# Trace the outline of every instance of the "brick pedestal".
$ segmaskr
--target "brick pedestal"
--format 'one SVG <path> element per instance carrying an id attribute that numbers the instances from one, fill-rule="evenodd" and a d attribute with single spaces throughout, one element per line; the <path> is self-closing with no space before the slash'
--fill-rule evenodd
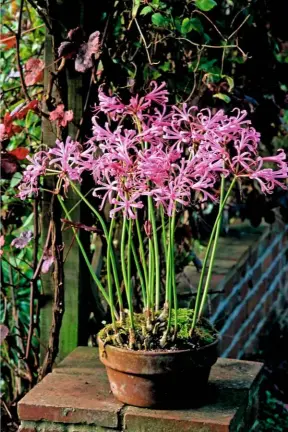
<path id="1" fill-rule="evenodd" d="M 27 394 L 18 404 L 19 416 L 21 420 L 20 432 L 106 432 L 111 431 L 152 432 L 224 432 L 228 431 L 243 432 L 253 431 L 253 424 L 257 416 L 257 387 L 260 379 L 261 363 L 220 358 L 212 369 L 209 385 L 209 397 L 206 404 L 200 408 L 180 410 L 150 410 L 126 406 L 116 400 L 111 393 L 105 370 L 99 360 L 97 348 L 78 347 L 50 374 Z"/>

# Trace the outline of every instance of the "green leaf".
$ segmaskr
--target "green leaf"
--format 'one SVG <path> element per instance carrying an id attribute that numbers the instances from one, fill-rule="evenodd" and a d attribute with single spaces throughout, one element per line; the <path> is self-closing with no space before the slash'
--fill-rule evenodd
<path id="1" fill-rule="evenodd" d="M 134 0 L 133 3 L 132 14 L 132 18 L 134 18 L 138 15 L 137 14 L 140 4 L 140 0 Z"/>
<path id="2" fill-rule="evenodd" d="M 190 32 L 192 29 L 190 22 L 190 19 L 188 18 L 184 18 L 182 22 L 181 28 L 181 32 L 182 34 L 186 34 Z"/>
<path id="3" fill-rule="evenodd" d="M 200 33 L 204 30 L 203 29 L 201 22 L 198 18 L 194 18 L 190 19 L 188 18 L 184 18 L 182 22 L 181 28 L 181 32 L 182 34 L 186 34 L 194 30 Z"/>
<path id="4" fill-rule="evenodd" d="M 228 91 L 231 92 L 233 90 L 234 86 L 234 79 L 231 77 L 227 75 L 222 76 L 226 78 L 224 79 L 226 79 L 229 86 L 229 87 Z"/>
<path id="5" fill-rule="evenodd" d="M 171 67 L 171 63 L 168 61 L 166 62 L 164 62 L 164 64 L 160 66 L 159 65 L 159 69 L 160 69 L 165 72 L 170 71 Z"/>
<path id="6" fill-rule="evenodd" d="M 223 100 L 225 103 L 229 103 L 231 100 L 231 99 L 228 95 L 221 93 L 216 93 L 218 94 L 214 94 L 213 97 L 216 98 Z"/>
<path id="7" fill-rule="evenodd" d="M 160 27 L 167 27 L 169 23 L 169 20 L 160 13 L 156 13 L 152 15 L 152 22 L 155 26 Z"/>
<path id="8" fill-rule="evenodd" d="M 195 3 L 195 4 L 200 10 L 205 11 L 209 11 L 214 8 L 217 4 L 216 1 L 212 0 L 196 0 Z"/>
<path id="9" fill-rule="evenodd" d="M 10 187 L 13 188 L 19 184 L 22 178 L 22 174 L 18 172 L 16 172 L 13 176 L 10 182 Z"/>
<path id="10" fill-rule="evenodd" d="M 203 33 L 203 27 L 201 21 L 197 18 L 191 18 L 190 21 L 191 26 L 192 24 L 192 29 L 200 33 Z"/>
<path id="11" fill-rule="evenodd" d="M 29 129 L 32 125 L 34 121 L 33 111 L 29 110 L 26 116 L 25 121 L 25 126 L 28 131 Z"/>
<path id="12" fill-rule="evenodd" d="M 141 10 L 140 15 L 146 16 L 144 15 L 146 15 L 152 12 L 153 12 L 153 10 L 151 6 L 146 6 Z"/>
<path id="13" fill-rule="evenodd" d="M 174 24 L 178 32 L 179 31 L 181 34 L 181 21 L 180 17 L 176 17 L 175 19 L 174 17 Z"/>
<path id="14" fill-rule="evenodd" d="M 154 8 L 158 8 L 160 3 L 160 0 L 152 0 L 152 4 Z"/>

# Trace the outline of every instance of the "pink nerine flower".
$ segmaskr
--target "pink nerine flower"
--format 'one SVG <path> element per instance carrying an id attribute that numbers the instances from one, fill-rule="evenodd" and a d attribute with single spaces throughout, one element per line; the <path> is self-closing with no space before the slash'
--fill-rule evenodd
<path id="1" fill-rule="evenodd" d="M 40 176 L 44 175 L 46 171 L 48 162 L 48 155 L 45 151 L 41 151 L 36 153 L 33 157 L 27 156 L 27 160 L 31 163 L 27 167 L 23 174 L 22 182 L 19 187 L 19 192 L 18 194 L 19 198 L 23 200 L 34 193 L 38 195 L 39 187 L 39 180 Z"/>
<path id="2" fill-rule="evenodd" d="M 50 116 L 49 117 L 51 121 L 56 121 L 58 125 L 59 126 L 66 127 L 68 122 L 71 122 L 73 119 L 74 115 L 72 110 L 65 111 L 64 108 L 64 104 L 59 104 L 54 111 L 50 112 Z"/>
<path id="3" fill-rule="evenodd" d="M 111 119 L 116 121 L 118 117 L 118 115 L 123 113 L 125 106 L 116 96 L 111 97 L 106 95 L 105 94 L 102 90 L 102 86 L 101 88 L 100 86 L 98 94 L 99 102 L 99 106 L 94 109 L 97 114 L 100 110 L 101 111 L 106 114 L 108 114 Z"/>
<path id="4" fill-rule="evenodd" d="M 49 173 L 59 178 L 58 185 L 63 185 L 65 192 L 72 181 L 81 182 L 83 172 L 89 173 L 93 177 L 95 184 L 93 195 L 101 199 L 100 210 L 108 200 L 112 208 L 109 216 L 121 213 L 128 218 L 137 218 L 137 213 L 147 202 L 147 197 L 163 208 L 170 217 L 177 209 L 190 205 L 195 200 L 218 199 L 217 190 L 221 176 L 242 178 L 259 184 L 263 192 L 271 193 L 275 187 L 285 187 L 283 183 L 287 178 L 288 171 L 285 152 L 281 149 L 276 156 L 260 157 L 258 151 L 260 136 L 250 124 L 245 111 L 236 110 L 229 116 L 222 110 L 216 112 L 206 109 L 198 111 L 196 107 L 180 106 L 168 106 L 168 93 L 163 82 L 160 86 L 152 82 L 153 89 L 145 95 L 134 95 L 126 105 L 118 96 L 105 94 L 102 88 L 99 89 L 99 105 L 95 109 L 96 114 L 92 119 L 92 136 L 84 147 L 68 137 L 65 143 L 56 140 L 56 146 L 29 159 L 31 163 L 25 170 L 19 194 L 22 199 L 38 191 L 39 176 Z M 107 118 L 106 123 L 98 124 L 103 113 Z"/>
<path id="5" fill-rule="evenodd" d="M 143 208 L 144 204 L 140 201 L 137 202 L 138 197 L 139 199 L 140 194 L 138 193 L 133 194 L 128 198 L 121 194 L 123 193 L 119 193 L 119 197 L 118 199 L 114 198 L 112 199 L 112 203 L 115 207 L 111 210 L 110 211 L 110 217 L 114 217 L 115 213 L 119 211 L 123 211 L 123 215 L 128 218 L 135 219 L 136 217 L 136 213 L 135 215 L 134 210 L 139 208 Z"/>
<path id="6" fill-rule="evenodd" d="M 148 101 L 154 102 L 160 105 L 165 105 L 168 101 L 168 96 L 169 94 L 166 88 L 166 83 L 162 82 L 160 86 L 157 85 L 156 81 L 152 81 L 150 85 L 154 87 L 152 91 L 145 95 L 145 100 Z"/>

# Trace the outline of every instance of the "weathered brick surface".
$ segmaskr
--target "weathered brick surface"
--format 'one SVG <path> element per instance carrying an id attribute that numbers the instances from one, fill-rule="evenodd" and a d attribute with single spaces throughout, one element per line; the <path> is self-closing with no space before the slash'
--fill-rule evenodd
<path id="1" fill-rule="evenodd" d="M 198 416 L 197 413 L 193 413 L 193 418 L 191 418 L 191 413 L 188 411 L 177 412 L 171 411 L 164 411 L 160 412 L 152 410 L 148 410 L 139 412 L 139 409 L 132 407 L 128 407 L 127 411 L 124 418 L 125 424 L 125 430 L 133 432 L 148 432 L 152 431 L 163 432 L 173 432 L 177 431 L 190 432 L 228 432 L 231 421 L 234 413 L 226 410 L 221 419 L 218 414 L 216 419 L 213 412 L 211 409 L 214 405 L 211 406 L 207 406 L 208 410 L 205 415 Z"/>
<path id="2" fill-rule="evenodd" d="M 127 407 L 124 414 L 124 422 L 125 430 L 133 432 L 148 432 L 152 431 L 163 432 L 177 431 L 192 432 L 221 432 L 236 431 L 236 425 L 234 421 L 235 416 L 242 417 L 245 412 L 245 400 L 248 405 L 249 391 L 252 386 L 252 382 L 259 373 L 261 369 L 261 364 L 256 362 L 249 362 L 225 359 L 219 359 L 216 367 L 212 368 L 210 379 L 209 398 L 204 406 L 197 409 L 190 409 L 173 411 L 169 410 L 156 410 L 142 409 L 134 407 Z M 241 432 L 249 432 L 250 417 L 246 416 L 246 421 Z M 191 391 L 197 391 L 197 389 L 191 389 Z M 241 414 L 237 414 L 240 410 Z"/>
<path id="3" fill-rule="evenodd" d="M 107 428 L 99 426 L 94 425 L 80 424 L 60 424 L 42 421 L 34 422 L 23 421 L 20 427 L 18 432 L 116 432 L 116 429 Z"/>
<path id="4" fill-rule="evenodd" d="M 64 360 L 59 366 L 20 401 L 18 408 L 20 418 L 22 422 L 20 432 L 107 432 L 124 430 L 134 432 L 168 431 L 211 432 L 228 432 L 231 423 L 241 408 L 247 402 L 250 389 L 254 380 L 258 376 L 262 366 L 260 363 L 234 360 L 220 358 L 212 369 L 207 393 L 209 397 L 201 407 L 183 410 L 149 410 L 132 407 L 125 407 L 114 399 L 111 393 L 104 367 L 99 363 L 97 348 L 79 347 Z M 190 392 L 198 389 L 189 389 Z"/>
<path id="5" fill-rule="evenodd" d="M 118 412 L 122 408 L 123 404 L 115 400 L 111 393 L 108 381 L 102 367 L 93 373 L 66 374 L 54 373 L 50 374 L 27 394 L 18 404 L 18 409 L 19 415 L 22 420 L 32 420 L 37 421 L 44 420 L 52 422 L 69 423 L 80 423 L 95 424 L 102 426 L 116 428 L 118 425 Z M 96 358 L 96 349 L 93 354 Z"/>
<path id="6" fill-rule="evenodd" d="M 90 347 L 79 347 L 69 355 L 58 365 L 54 368 L 53 373 L 75 374 L 80 375 L 86 374 L 90 374 L 94 375 L 97 374 L 96 369 L 104 367 L 100 361 L 97 353 L 94 348 Z"/>
<path id="7" fill-rule="evenodd" d="M 36 428 L 35 423 L 32 422 L 30 423 L 23 422 L 20 426 L 18 430 L 18 432 L 37 432 Z"/>

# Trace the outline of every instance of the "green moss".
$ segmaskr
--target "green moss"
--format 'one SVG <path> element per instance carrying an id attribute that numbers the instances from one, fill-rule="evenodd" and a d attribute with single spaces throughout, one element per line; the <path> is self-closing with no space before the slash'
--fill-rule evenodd
<path id="1" fill-rule="evenodd" d="M 171 331 L 167 334 L 167 318 L 163 318 L 163 313 L 157 312 L 154 318 L 149 326 L 147 326 L 147 320 L 144 314 L 134 314 L 135 332 L 135 349 L 148 349 L 152 350 L 163 349 L 183 349 L 208 345 L 215 341 L 217 337 L 217 332 L 207 319 L 201 318 L 198 322 L 191 338 L 190 334 L 193 316 L 193 310 L 184 308 L 177 311 L 177 321 L 178 325 L 176 339 L 173 326 L 175 318 L 175 313 L 173 309 L 172 314 L 172 324 Z M 112 324 L 106 325 L 99 333 L 99 337 L 106 344 L 125 347 L 129 346 L 129 330 L 131 329 L 129 317 L 127 316 L 124 323 L 116 322 L 116 332 Z M 163 338 L 165 335 L 165 344 L 163 348 Z"/>
<path id="2" fill-rule="evenodd" d="M 194 311 L 190 309 L 183 309 L 178 309 L 177 315 L 178 329 L 177 338 L 184 340 L 188 340 L 193 318 Z M 211 343 L 215 340 L 215 335 L 216 331 L 206 318 L 202 318 L 198 323 L 195 329 L 194 333 L 205 345 Z M 175 314 L 173 309 L 172 316 L 174 321 Z"/>

